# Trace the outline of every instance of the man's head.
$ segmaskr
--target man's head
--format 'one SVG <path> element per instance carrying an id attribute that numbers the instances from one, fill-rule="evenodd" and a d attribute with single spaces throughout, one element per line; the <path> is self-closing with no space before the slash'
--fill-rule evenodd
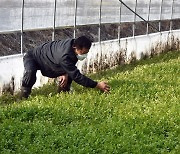
<path id="1" fill-rule="evenodd" d="M 82 37 L 79 37 L 74 40 L 74 44 L 73 45 L 74 51 L 76 54 L 77 55 L 83 55 L 88 53 L 90 48 L 92 44 L 91 40 L 89 39 L 85 36 L 80 36 Z"/>

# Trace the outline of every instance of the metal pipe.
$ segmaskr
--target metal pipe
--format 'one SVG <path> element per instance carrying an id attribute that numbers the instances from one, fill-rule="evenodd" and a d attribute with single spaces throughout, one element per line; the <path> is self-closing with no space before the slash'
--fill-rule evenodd
<path id="1" fill-rule="evenodd" d="M 118 31 L 118 35 L 119 44 L 120 46 L 120 41 L 121 35 L 120 37 L 121 33 L 121 19 L 122 15 L 121 17 L 122 13 L 122 3 L 120 3 L 119 10 L 119 22 Z"/>
<path id="2" fill-rule="evenodd" d="M 56 25 L 56 10 L 57 4 L 57 0 L 54 0 L 54 8 L 53 21 L 53 28 L 52 37 L 52 41 L 56 40 L 55 39 L 55 35 Z"/>
<path id="3" fill-rule="evenodd" d="M 162 14 L 163 2 L 163 0 L 161 0 L 160 12 L 159 23 L 159 32 L 161 32 L 161 26 Z"/>
<path id="4" fill-rule="evenodd" d="M 23 54 L 23 39 L 24 25 L 24 4 L 25 4 L 24 0 L 22 0 L 21 14 L 21 54 Z"/>
<path id="5" fill-rule="evenodd" d="M 146 34 L 149 34 L 149 23 L 150 17 L 151 5 L 151 0 L 149 0 L 148 15 L 148 19 L 147 26 L 147 30 Z"/>
<path id="6" fill-rule="evenodd" d="M 77 0 L 75 0 L 75 4 L 74 17 L 74 39 L 76 36 L 76 30 L 77 24 L 76 26 L 77 20 Z"/>
<path id="7" fill-rule="evenodd" d="M 122 4 L 132 12 L 135 14 L 137 15 L 135 16 L 137 16 L 144 21 L 144 22 L 149 23 L 150 26 L 155 29 L 159 32 L 159 30 L 154 26 L 147 21 L 138 14 L 135 12 L 121 0 L 119 0 Z"/>
<path id="8" fill-rule="evenodd" d="M 171 11 L 171 16 L 170 27 L 170 31 L 172 31 L 173 27 L 172 23 L 173 25 L 172 21 L 174 12 L 174 0 L 172 0 Z"/>
<path id="9" fill-rule="evenodd" d="M 101 43 L 101 23 L 102 9 L 102 0 L 100 2 L 99 15 L 99 23 L 98 36 L 98 42 Z"/>
<path id="10" fill-rule="evenodd" d="M 135 35 L 135 28 L 136 16 L 137 12 L 136 14 L 137 8 L 137 0 L 136 0 L 135 7 L 135 11 L 133 12 L 135 12 L 134 16 L 133 29 L 133 38 Z"/>
<path id="11" fill-rule="evenodd" d="M 98 57 L 98 63 L 100 67 L 101 67 L 100 62 L 102 57 L 102 53 L 101 42 L 101 23 L 102 9 L 102 0 L 100 0 L 100 4 L 99 13 L 99 22 L 98 35 L 98 40 L 100 48 L 100 53 Z M 101 69 L 102 68 L 100 68 L 100 69 Z"/>

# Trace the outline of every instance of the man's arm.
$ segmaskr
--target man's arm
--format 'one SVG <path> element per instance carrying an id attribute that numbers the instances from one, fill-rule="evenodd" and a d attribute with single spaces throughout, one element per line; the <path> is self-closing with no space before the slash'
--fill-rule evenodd
<path id="1" fill-rule="evenodd" d="M 97 82 L 92 80 L 93 79 L 91 79 L 80 73 L 80 72 L 75 65 L 69 58 L 67 54 L 66 56 L 63 57 L 61 61 L 61 64 L 60 64 L 64 70 L 68 75 L 73 80 L 77 83 L 81 85 L 86 87 L 95 88 L 97 86 Z"/>
<path id="2" fill-rule="evenodd" d="M 84 75 L 82 75 L 75 65 L 71 62 L 70 61 L 68 58 L 69 57 L 64 57 L 64 58 L 61 64 L 62 67 L 71 78 L 73 80 L 77 83 L 81 85 L 86 87 L 95 88 L 95 87 L 101 90 L 101 91 L 108 92 L 109 92 L 110 88 L 108 84 L 104 81 L 100 82 L 93 81 L 93 80 L 89 78 Z"/>
<path id="3" fill-rule="evenodd" d="M 110 91 L 110 86 L 106 83 L 108 82 L 101 81 L 103 82 L 98 82 L 96 86 L 96 88 L 100 89 L 102 91 L 106 92 L 106 93 Z M 68 75 L 66 74 L 59 77 L 59 84 L 60 82 L 59 86 L 63 88 L 66 87 L 68 79 Z"/>

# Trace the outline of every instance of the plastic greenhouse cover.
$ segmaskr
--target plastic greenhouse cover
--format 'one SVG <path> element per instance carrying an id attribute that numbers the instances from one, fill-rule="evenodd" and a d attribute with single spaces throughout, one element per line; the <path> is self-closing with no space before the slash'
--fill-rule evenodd
<path id="1" fill-rule="evenodd" d="M 77 8 L 75 8 L 75 0 L 57 0 L 56 17 L 55 23 L 56 27 L 67 26 L 73 26 L 75 22 L 75 11 L 76 13 L 76 25 L 98 24 L 100 20 L 100 4 L 101 0 L 90 0 L 86 1 L 82 0 L 77 0 Z M 55 0 L 24 0 L 24 5 L 23 28 L 24 30 L 33 29 L 48 28 L 52 28 L 54 23 L 54 12 Z M 0 31 L 11 31 L 21 30 L 22 22 L 22 0 L 0 0 Z M 121 11 L 121 22 L 127 22 L 142 21 L 137 17 L 124 6 L 121 6 L 119 0 L 102 0 L 101 15 L 101 23 L 116 23 L 120 22 L 120 9 Z M 150 20 L 171 19 L 172 5 L 173 0 L 163 0 L 162 6 L 162 14 L 160 16 L 161 0 L 151 0 L 150 16 L 149 17 Z M 137 0 L 137 6 L 136 4 L 136 0 L 123 0 L 131 9 L 135 10 L 135 7 L 137 13 L 147 20 L 148 19 L 149 5 L 150 0 Z M 180 17 L 180 0 L 174 0 L 173 19 Z"/>

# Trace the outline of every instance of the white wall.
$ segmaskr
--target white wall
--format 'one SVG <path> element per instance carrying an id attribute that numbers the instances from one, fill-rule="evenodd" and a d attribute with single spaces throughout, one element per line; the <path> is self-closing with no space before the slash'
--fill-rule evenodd
<path id="1" fill-rule="evenodd" d="M 19 54 L 18 55 L 14 55 L 8 56 L 0 57 L 0 92 L 1 94 L 4 85 L 8 85 L 11 81 L 11 78 L 14 77 L 15 91 L 19 91 L 23 74 L 24 69 L 23 62 L 23 55 Z M 48 78 L 42 76 L 39 70 L 37 73 L 37 80 L 35 85 L 34 86 L 34 87 L 38 87 L 42 85 L 48 81 Z"/>
<path id="2" fill-rule="evenodd" d="M 102 56 L 106 55 L 105 59 L 102 60 L 106 61 L 107 59 L 107 63 L 112 62 L 113 64 L 113 59 L 117 53 L 121 52 L 122 50 L 126 52 L 127 58 L 126 56 L 126 61 L 131 58 L 131 54 L 134 52 L 137 59 L 141 58 L 142 53 L 146 54 L 150 54 L 151 50 L 159 45 L 162 45 L 158 47 L 163 49 L 164 44 L 171 40 L 172 35 L 176 39 L 180 38 L 180 30 L 175 30 L 171 32 L 169 32 L 155 33 L 147 35 L 143 35 L 134 37 L 124 38 L 120 40 L 120 44 L 119 45 L 119 40 L 115 40 L 105 41 L 100 44 L 98 43 L 94 43 L 91 48 L 89 53 L 87 59 L 81 62 L 78 62 L 77 67 L 81 70 L 86 63 L 87 65 L 87 73 L 90 69 L 92 70 L 95 63 L 97 63 L 101 54 L 102 54 Z M 12 75 L 15 79 L 15 91 L 18 91 L 20 88 L 23 72 L 24 68 L 23 67 L 23 61 L 22 59 L 23 55 L 12 55 L 10 56 L 0 57 L 0 93 L 2 90 L 3 84 L 7 84 L 11 81 Z M 38 87 L 43 85 L 43 84 L 48 82 L 48 78 L 42 76 L 40 72 L 41 71 L 38 71 L 37 76 L 37 81 L 34 87 Z"/>

